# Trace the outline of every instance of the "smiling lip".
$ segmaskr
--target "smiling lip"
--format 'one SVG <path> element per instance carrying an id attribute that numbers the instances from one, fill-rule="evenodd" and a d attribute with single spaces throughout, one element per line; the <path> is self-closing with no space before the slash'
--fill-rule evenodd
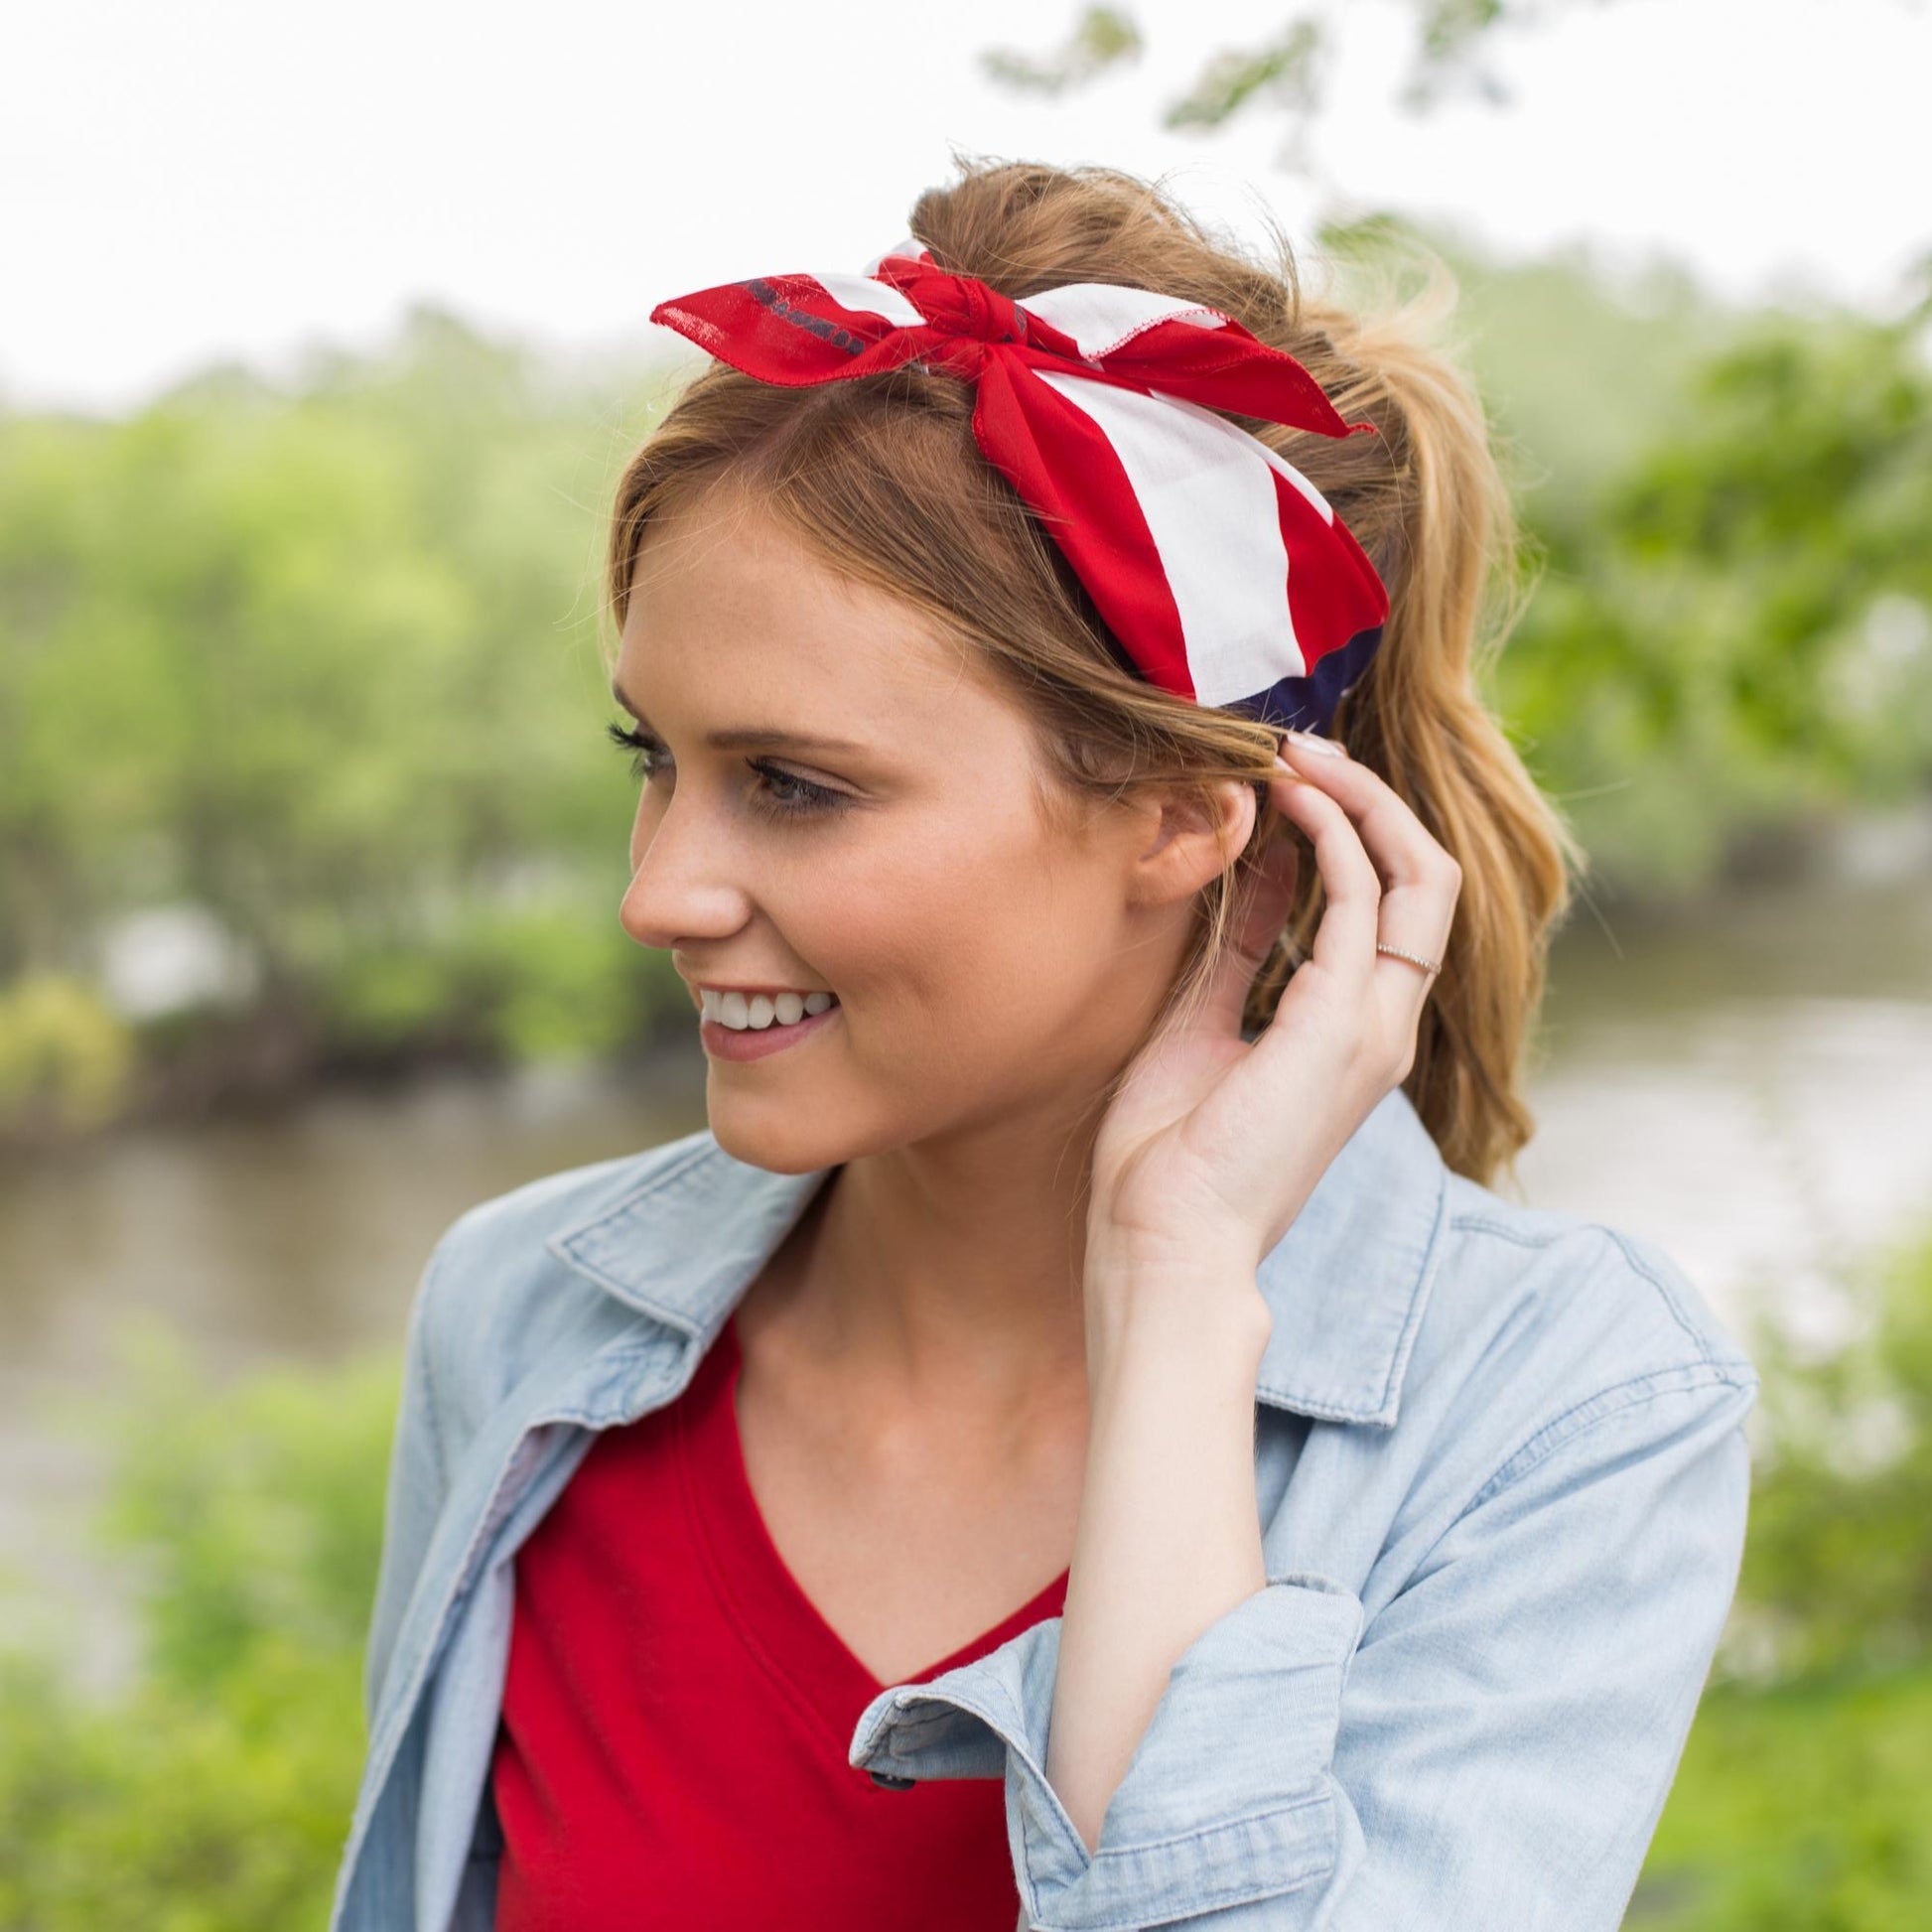
<path id="1" fill-rule="evenodd" d="M 739 1061 L 759 1059 L 783 1051 L 830 1022 L 844 1010 L 841 1004 L 834 1004 L 818 1014 L 802 1016 L 798 1022 L 787 1025 L 775 1021 L 763 1030 L 732 1030 L 715 1021 L 700 1019 L 700 1037 L 707 1054 L 716 1059 Z"/>

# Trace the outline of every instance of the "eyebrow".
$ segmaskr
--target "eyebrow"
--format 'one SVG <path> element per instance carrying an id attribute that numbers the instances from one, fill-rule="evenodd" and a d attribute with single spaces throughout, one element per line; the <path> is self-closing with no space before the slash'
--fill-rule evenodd
<path id="1" fill-rule="evenodd" d="M 750 726 L 712 732 L 705 741 L 711 748 L 722 751 L 786 749 L 864 756 L 867 748 L 850 741 L 770 727 Z M 647 732 L 655 734 L 646 717 L 614 681 L 611 687 L 613 699 Z"/>

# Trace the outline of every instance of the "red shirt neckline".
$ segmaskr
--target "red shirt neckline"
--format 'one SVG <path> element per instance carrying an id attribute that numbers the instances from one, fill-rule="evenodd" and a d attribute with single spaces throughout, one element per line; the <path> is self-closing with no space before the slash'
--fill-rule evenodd
<path id="1" fill-rule="evenodd" d="M 734 1313 L 726 1321 L 683 1395 L 673 1406 L 681 1484 L 694 1530 L 723 1602 L 760 1664 L 815 1709 L 843 1751 L 863 1708 L 889 1686 L 876 1678 L 819 1612 L 772 1541 L 749 1479 L 734 1404 L 742 1356 Z M 899 1682 L 922 1682 L 983 1656 L 1042 1619 L 1062 1612 L 1069 1572 L 1064 1570 L 1037 1592 L 981 1635 Z"/>

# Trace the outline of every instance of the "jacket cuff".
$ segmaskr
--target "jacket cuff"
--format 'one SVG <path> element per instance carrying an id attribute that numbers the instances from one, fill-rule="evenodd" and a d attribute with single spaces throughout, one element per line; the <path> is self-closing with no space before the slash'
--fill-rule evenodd
<path id="1" fill-rule="evenodd" d="M 1172 1666 L 1169 1682 L 1106 1812 L 1099 1844 L 1090 1854 L 1043 1772 L 1062 1618 L 1045 1619 L 978 1660 L 919 1685 L 887 1689 L 860 1715 L 848 1761 L 887 1779 L 1003 1775 L 1010 1846 L 1027 1921 L 1046 1932 L 1123 1932 L 1291 1892 L 1327 1876 L 1336 1859 L 1336 1797 L 1329 1775 L 1339 1725 L 1342 1686 L 1363 1625 L 1363 1607 L 1353 1592 L 1311 1572 L 1281 1574 L 1207 1627 Z"/>

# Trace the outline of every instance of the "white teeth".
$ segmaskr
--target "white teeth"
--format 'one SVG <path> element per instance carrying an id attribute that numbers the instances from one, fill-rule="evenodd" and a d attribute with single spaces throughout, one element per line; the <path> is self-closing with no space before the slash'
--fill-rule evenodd
<path id="1" fill-rule="evenodd" d="M 815 992 L 804 996 L 792 991 L 776 995 L 757 994 L 749 997 L 738 991 L 722 992 L 704 987 L 700 989 L 701 1017 L 736 1031 L 764 1030 L 773 1024 L 792 1025 L 804 1017 L 823 1013 L 837 1002 L 831 993 Z"/>

